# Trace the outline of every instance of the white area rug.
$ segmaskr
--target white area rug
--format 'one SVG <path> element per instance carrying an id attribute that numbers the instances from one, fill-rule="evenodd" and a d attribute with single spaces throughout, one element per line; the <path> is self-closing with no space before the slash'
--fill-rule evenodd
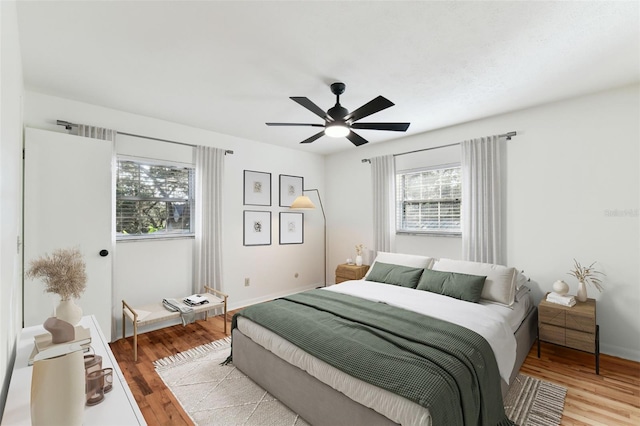
<path id="1" fill-rule="evenodd" d="M 226 338 L 153 362 L 157 372 L 196 425 L 225 425 L 294 426 L 309 425 L 302 418 L 292 411 L 238 370 L 232 365 L 220 366 L 230 353 L 230 338 Z M 520 374 L 514 383 L 505 399 L 505 413 L 519 426 L 557 426 L 561 421 L 566 391 L 563 387 Z"/>

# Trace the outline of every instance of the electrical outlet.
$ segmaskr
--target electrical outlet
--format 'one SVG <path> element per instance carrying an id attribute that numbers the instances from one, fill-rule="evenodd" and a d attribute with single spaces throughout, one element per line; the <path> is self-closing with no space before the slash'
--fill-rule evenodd
<path id="1" fill-rule="evenodd" d="M 250 287 L 250 278 L 245 278 L 245 281 L 244 286 L 248 287 L 249 285 Z"/>

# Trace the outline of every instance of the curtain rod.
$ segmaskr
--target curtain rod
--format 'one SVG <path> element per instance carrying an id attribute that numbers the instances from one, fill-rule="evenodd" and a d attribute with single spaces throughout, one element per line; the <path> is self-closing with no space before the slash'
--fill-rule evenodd
<path id="1" fill-rule="evenodd" d="M 460 145 L 460 141 L 456 143 L 453 143 L 439 146 L 420 149 L 411 151 L 404 152 L 396 154 L 393 154 L 394 157 L 414 153 L 431 150 L 449 147 L 453 146 Z M 513 132 L 508 132 L 497 136 L 501 137 L 505 137 L 507 140 L 511 140 L 512 137 L 517 135 L 517 131 L 511 131 Z M 371 159 L 362 159 L 361 162 L 366 164 L 366 162 L 371 163 Z"/>
<path id="2" fill-rule="evenodd" d="M 116 131 L 117 134 L 124 135 L 141 138 L 158 141 L 181 145 L 186 146 L 194 147 L 198 146 L 198 145 L 181 142 L 164 139 L 146 136 L 135 134 L 118 131 Z M 66 130 L 70 130 L 74 127 L 78 127 L 78 124 L 72 123 L 65 121 L 61 120 L 57 120 L 56 125 L 64 126 Z M 235 152 L 232 150 L 225 150 L 225 154 L 232 154 Z"/>

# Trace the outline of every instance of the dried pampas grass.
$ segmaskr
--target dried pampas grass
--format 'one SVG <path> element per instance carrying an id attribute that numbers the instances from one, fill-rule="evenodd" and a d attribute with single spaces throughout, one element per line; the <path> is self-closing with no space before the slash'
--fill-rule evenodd
<path id="1" fill-rule="evenodd" d="M 85 290 L 87 278 L 85 267 L 85 263 L 79 250 L 75 249 L 58 249 L 53 251 L 51 255 L 46 254 L 43 256 L 30 262 L 30 267 L 26 274 L 27 278 L 41 278 L 45 284 L 45 292 L 54 293 L 58 294 L 62 300 L 68 300 L 72 298 L 79 298 Z"/>

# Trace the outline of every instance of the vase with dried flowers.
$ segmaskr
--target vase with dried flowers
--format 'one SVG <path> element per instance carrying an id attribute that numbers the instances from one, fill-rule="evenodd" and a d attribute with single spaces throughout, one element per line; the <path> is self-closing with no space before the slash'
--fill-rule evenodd
<path id="1" fill-rule="evenodd" d="M 594 262 L 587 267 L 584 267 L 574 258 L 574 268 L 567 273 L 577 278 L 579 282 L 579 287 L 575 298 L 580 302 L 586 302 L 588 297 L 587 292 L 586 283 L 591 283 L 600 293 L 603 289 L 602 282 L 598 277 L 599 275 L 604 276 L 605 274 L 599 271 L 595 270 L 594 266 L 596 262 Z"/>
<path id="2" fill-rule="evenodd" d="M 72 249 L 56 249 L 50 255 L 46 254 L 30 262 L 30 267 L 26 274 L 27 278 L 41 278 L 45 285 L 45 292 L 54 293 L 60 296 L 61 300 L 56 309 L 55 318 L 77 325 L 82 317 L 82 309 L 72 301 L 78 298 L 85 292 L 87 278 L 86 273 L 86 266 L 81 253 L 76 247 Z"/>
<path id="3" fill-rule="evenodd" d="M 363 258 L 362 257 L 364 247 L 363 244 L 359 244 L 355 246 L 356 254 L 356 258 L 355 262 L 357 266 L 361 266 L 363 262 Z"/>

